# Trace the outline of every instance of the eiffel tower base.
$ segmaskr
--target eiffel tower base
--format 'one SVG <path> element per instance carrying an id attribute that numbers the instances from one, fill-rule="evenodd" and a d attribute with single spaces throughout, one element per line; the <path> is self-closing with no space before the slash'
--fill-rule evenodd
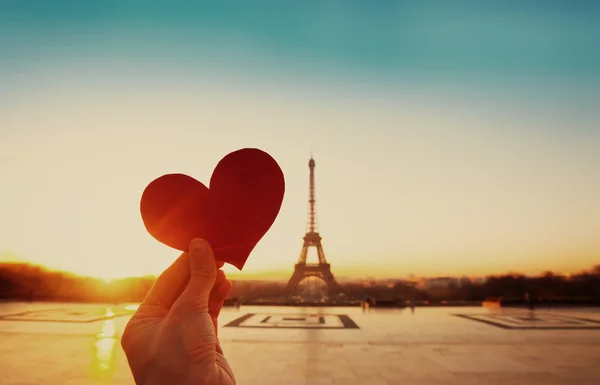
<path id="1" fill-rule="evenodd" d="M 328 294 L 330 297 L 338 293 L 339 293 L 339 287 L 330 269 L 330 264 L 327 263 L 315 264 L 297 263 L 293 274 L 288 283 L 286 291 L 288 295 L 293 295 L 296 291 L 298 284 L 304 279 L 308 277 L 317 277 L 323 280 L 327 284 L 328 290 Z"/>

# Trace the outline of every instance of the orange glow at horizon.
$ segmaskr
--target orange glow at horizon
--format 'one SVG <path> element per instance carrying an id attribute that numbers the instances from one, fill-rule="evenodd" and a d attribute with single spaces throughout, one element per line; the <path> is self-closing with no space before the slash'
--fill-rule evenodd
<path id="1" fill-rule="evenodd" d="M 339 279 L 359 280 L 364 279 L 409 279 L 443 277 L 447 276 L 458 277 L 480 278 L 489 276 L 510 275 L 540 276 L 549 271 L 556 275 L 564 276 L 568 278 L 575 274 L 592 269 L 595 265 L 571 268 L 567 266 L 559 266 L 555 269 L 547 267 L 534 265 L 527 268 L 517 269 L 496 269 L 476 268 L 463 271 L 459 269 L 446 269 L 432 270 L 427 274 L 425 270 L 419 269 L 408 270 L 397 266 L 372 266 L 365 265 L 356 267 L 344 266 L 332 266 L 333 274 Z M 223 268 L 229 278 L 233 280 L 256 280 L 287 281 L 293 273 L 293 265 L 288 268 L 245 271 L 240 271 L 227 263 Z M 102 280 L 107 284 L 122 279 L 148 277 L 157 277 L 162 271 L 145 274 L 120 274 L 111 269 L 90 273 L 86 271 L 77 271 L 61 269 L 54 269 L 48 266 L 33 264 L 49 271 L 53 271 L 80 276 L 85 276 Z M 22 260 L 17 263 L 28 263 Z"/>

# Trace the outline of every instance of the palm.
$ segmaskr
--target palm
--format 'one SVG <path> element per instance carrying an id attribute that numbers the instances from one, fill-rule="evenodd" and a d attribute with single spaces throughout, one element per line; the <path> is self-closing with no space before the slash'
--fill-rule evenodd
<path id="1" fill-rule="evenodd" d="M 223 303 L 231 287 L 223 272 L 218 270 L 207 300 L 189 295 L 192 288 L 191 282 L 185 290 L 172 284 L 160 286 L 159 279 L 126 327 L 122 341 L 136 383 L 146 385 L 175 383 L 180 384 L 200 384 L 231 385 L 235 384 L 233 373 L 222 352 L 217 336 L 217 319 Z M 187 258 L 185 254 L 170 269 L 181 271 Z M 169 269 L 162 275 L 168 275 Z M 174 281 L 163 279 L 162 282 Z M 204 276 L 201 281 L 207 281 Z"/>

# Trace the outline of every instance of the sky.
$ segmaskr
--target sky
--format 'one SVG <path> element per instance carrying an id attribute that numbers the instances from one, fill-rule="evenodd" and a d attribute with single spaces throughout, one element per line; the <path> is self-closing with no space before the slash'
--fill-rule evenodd
<path id="1" fill-rule="evenodd" d="M 317 216 L 325 254 L 336 276 L 394 278 L 443 275 L 484 275 L 516 271 L 534 275 L 549 269 L 561 273 L 581 271 L 600 263 L 600 6 L 594 1 L 521 1 L 391 2 L 332 1 L 227 3 L 127 1 L 52 1 L 8 0 L 0 2 L 0 260 L 38 263 L 48 267 L 107 279 L 161 273 L 179 253 L 157 242 L 144 229 L 138 204 L 146 184 L 165 173 L 186 173 L 207 184 L 215 164 L 228 153 L 244 147 L 257 147 L 274 156 L 286 177 L 286 194 L 278 219 L 253 252 L 242 273 L 229 265 L 224 268 L 233 277 L 289 277 L 300 254 L 308 210 L 308 159 L 315 156 Z"/>

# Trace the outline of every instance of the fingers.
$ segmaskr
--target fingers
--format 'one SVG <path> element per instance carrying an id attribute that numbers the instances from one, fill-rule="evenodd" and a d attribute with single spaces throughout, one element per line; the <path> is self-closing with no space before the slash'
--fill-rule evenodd
<path id="1" fill-rule="evenodd" d="M 220 270 L 217 270 L 217 274 L 216 277 L 215 282 L 212 289 L 209 297 L 209 301 L 212 299 L 215 293 L 216 288 L 226 279 L 224 271 Z"/>
<path id="2" fill-rule="evenodd" d="M 160 275 L 150 290 L 140 307 L 146 308 L 150 305 L 168 311 L 182 294 L 189 285 L 192 276 L 196 276 L 193 292 L 198 293 L 198 290 L 209 285 L 211 281 L 212 271 L 223 266 L 224 262 L 214 260 L 214 255 L 209 245 L 201 239 L 197 239 L 190 242 L 190 252 L 181 254 L 179 258 Z M 211 289 L 224 279 L 224 274 L 221 270 L 221 277 L 215 281 Z M 208 273 L 207 280 L 201 279 L 203 273 Z M 211 258 L 213 262 L 214 267 L 211 267 Z M 211 296 L 207 293 L 204 297 Z M 206 291 L 205 289 L 199 292 Z"/>
<path id="3" fill-rule="evenodd" d="M 217 267 L 215 258 L 211 247 L 205 240 L 199 239 L 195 239 L 190 243 L 189 252 L 189 267 L 190 281 L 178 300 L 182 304 L 184 308 L 188 307 L 192 310 L 208 311 L 208 305 L 209 297 L 217 278 Z"/>
<path id="4" fill-rule="evenodd" d="M 222 270 L 218 270 L 217 281 L 210 295 L 209 300 L 209 313 L 214 317 L 218 317 L 224 302 L 228 295 L 232 287 L 232 284 L 230 280 L 226 279 L 224 272 Z"/>
<path id="5" fill-rule="evenodd" d="M 232 283 L 225 276 L 224 272 L 219 269 L 217 277 L 217 281 L 210 295 L 208 307 L 215 331 L 218 335 L 218 317 L 222 308 L 223 304 L 229 293 L 232 287 Z"/>
<path id="6" fill-rule="evenodd" d="M 153 306 L 157 306 L 167 311 L 170 309 L 182 292 L 189 279 L 190 273 L 189 253 L 184 253 L 159 276 L 145 298 L 140 307 Z"/>

